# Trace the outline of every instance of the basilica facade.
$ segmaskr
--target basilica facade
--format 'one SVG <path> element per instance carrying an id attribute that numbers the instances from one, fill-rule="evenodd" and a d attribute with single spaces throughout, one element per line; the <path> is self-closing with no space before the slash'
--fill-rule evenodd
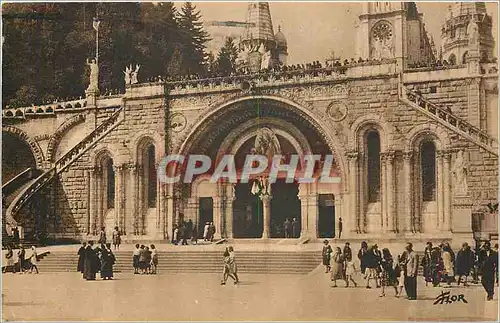
<path id="1" fill-rule="evenodd" d="M 98 89 L 90 86 L 84 99 L 45 106 L 3 110 L 3 134 L 4 215 L 4 228 L 21 227 L 27 236 L 42 232 L 55 237 L 85 240 L 96 236 L 103 226 L 110 232 L 117 225 L 126 241 L 171 239 L 174 227 L 189 219 L 202 231 L 206 222 L 214 222 L 216 238 L 237 239 L 261 239 L 284 238 L 283 222 L 297 222 L 299 243 L 337 236 L 339 219 L 343 222 L 342 238 L 365 240 L 447 240 L 457 244 L 477 237 L 496 238 L 498 213 L 493 209 L 498 200 L 498 68 L 492 54 L 491 20 L 481 2 L 455 4 L 451 12 L 462 12 L 461 19 L 445 19 L 443 27 L 443 49 L 438 52 L 425 29 L 424 19 L 414 3 L 373 2 L 364 4 L 357 29 L 357 55 L 363 59 L 348 64 L 285 70 L 271 68 L 285 64 L 288 53 L 286 31 L 274 32 L 268 3 L 250 3 L 248 10 L 250 25 L 242 37 L 240 47 L 247 55 L 239 58 L 250 67 L 246 74 L 209 79 L 130 84 L 123 95 L 99 96 Z M 168 155 L 207 155 L 214 161 L 225 155 L 235 155 L 235 168 L 241 170 L 246 156 L 252 153 L 258 134 L 267 128 L 282 155 L 306 155 L 333 156 L 333 167 L 341 183 L 299 182 L 288 183 L 281 177 L 270 187 L 270 194 L 253 194 L 253 183 L 211 182 L 208 175 L 199 175 L 190 183 L 164 184 L 157 176 L 163 158 Z M 452 54 L 461 59 L 445 66 L 434 62 L 448 59 Z M 458 41 L 450 35 L 449 29 L 456 30 Z"/>

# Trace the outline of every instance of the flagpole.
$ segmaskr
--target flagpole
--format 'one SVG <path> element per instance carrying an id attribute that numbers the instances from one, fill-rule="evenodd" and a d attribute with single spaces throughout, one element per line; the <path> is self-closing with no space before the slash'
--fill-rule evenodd
<path id="1" fill-rule="evenodd" d="M 99 50 L 98 42 L 99 36 L 99 29 L 97 25 L 96 32 L 96 64 L 98 64 Z"/>

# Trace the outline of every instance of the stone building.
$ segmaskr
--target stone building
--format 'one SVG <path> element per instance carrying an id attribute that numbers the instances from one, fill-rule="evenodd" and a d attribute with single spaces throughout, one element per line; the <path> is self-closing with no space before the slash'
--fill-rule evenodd
<path id="1" fill-rule="evenodd" d="M 207 222 L 214 222 L 217 238 L 282 238 L 281 226 L 286 218 L 296 218 L 300 225 L 300 238 L 314 240 L 334 236 L 339 217 L 343 219 L 343 237 L 350 240 L 409 241 L 446 240 L 456 244 L 473 239 L 473 230 L 487 238 L 496 233 L 498 215 L 486 207 L 498 202 L 498 70 L 496 64 L 480 62 L 482 42 L 468 42 L 468 54 L 464 63 L 446 67 L 408 68 L 408 60 L 428 58 L 427 40 L 421 17 L 414 4 L 381 2 L 365 4 L 357 43 L 366 61 L 348 65 L 296 71 L 239 75 L 224 78 L 136 84 L 127 85 L 124 95 L 100 96 L 90 90 L 85 99 L 41 106 L 2 110 L 4 227 L 21 226 L 27 236 L 42 232 L 59 238 L 88 239 L 94 237 L 103 225 L 110 231 L 115 225 L 121 229 L 125 240 L 170 240 L 174 224 L 191 219 L 200 228 Z M 241 159 L 250 152 L 257 135 L 264 126 L 275 135 L 284 154 L 303 154 L 333 155 L 335 169 L 341 179 L 341 184 L 278 182 L 272 185 L 272 195 L 256 196 L 251 193 L 251 184 L 212 183 L 201 174 L 190 184 L 165 184 L 158 181 L 157 170 L 165 155 L 207 154 L 215 161 L 221 154 L 235 154 L 237 168 L 242 169 Z M 420 52 L 404 44 L 408 34 L 420 33 Z M 272 24 L 258 27 L 267 31 L 266 41 L 275 42 Z M 257 21 L 271 22 L 271 15 Z M 249 39 L 259 39 L 254 32 Z"/>

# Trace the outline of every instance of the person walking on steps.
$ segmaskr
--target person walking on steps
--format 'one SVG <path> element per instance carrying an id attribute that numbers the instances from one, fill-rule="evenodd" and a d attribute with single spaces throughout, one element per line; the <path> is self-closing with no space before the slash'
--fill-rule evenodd
<path id="1" fill-rule="evenodd" d="M 323 264 L 325 267 L 325 273 L 328 273 L 330 270 L 330 260 L 331 254 L 333 251 L 330 245 L 328 240 L 324 240 L 324 245 L 322 251 L 322 256 Z"/>

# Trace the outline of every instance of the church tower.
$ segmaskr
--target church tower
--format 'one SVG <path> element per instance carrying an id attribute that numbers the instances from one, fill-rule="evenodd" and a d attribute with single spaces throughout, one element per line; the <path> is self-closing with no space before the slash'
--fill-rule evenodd
<path id="1" fill-rule="evenodd" d="M 248 58 L 248 64 L 252 66 L 251 70 L 255 71 L 262 68 L 269 68 L 276 64 L 286 64 L 286 60 L 288 55 L 287 48 L 287 42 L 285 37 L 280 28 L 276 34 L 274 34 L 272 19 L 268 2 L 252 2 L 248 4 L 246 23 L 247 25 L 239 43 L 240 50 L 244 50 L 249 51 Z"/>
<path id="2" fill-rule="evenodd" d="M 397 59 L 399 68 L 403 68 L 411 64 L 419 62 L 431 62 L 434 58 L 430 40 L 425 29 L 422 14 L 418 12 L 415 2 L 365 2 L 363 5 L 363 11 L 359 18 L 360 21 L 357 32 L 357 56 L 362 58 L 371 60 L 376 59 Z"/>
<path id="3" fill-rule="evenodd" d="M 491 16 L 487 14 L 485 2 L 457 2 L 450 6 L 448 12 L 446 19 L 441 30 L 441 38 L 443 59 L 455 64 L 466 64 L 468 55 L 473 51 L 478 51 L 481 61 L 485 62 L 493 58 L 494 41 L 492 33 L 492 20 Z M 475 29 L 474 22 L 477 26 L 478 32 L 478 43 L 474 39 L 470 39 L 472 35 L 468 32 Z"/>

